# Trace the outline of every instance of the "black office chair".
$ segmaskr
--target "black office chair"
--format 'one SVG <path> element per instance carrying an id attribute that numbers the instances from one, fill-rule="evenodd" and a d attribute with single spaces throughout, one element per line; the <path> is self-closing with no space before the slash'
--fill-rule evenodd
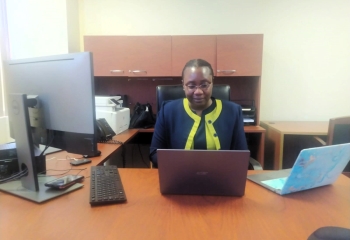
<path id="1" fill-rule="evenodd" d="M 185 94 L 183 89 L 183 85 L 160 85 L 156 87 L 157 107 L 157 111 L 159 111 L 162 103 L 164 101 L 177 99 L 181 98 L 185 98 Z M 213 86 L 212 96 L 215 98 L 223 100 L 230 100 L 230 86 L 228 85 L 222 85 L 218 84 Z"/>
<path id="2" fill-rule="evenodd" d="M 169 100 L 173 100 L 186 97 L 183 89 L 183 85 L 158 85 L 156 88 L 157 108 L 157 112 L 160 110 L 162 102 L 165 101 Z M 230 87 L 229 85 L 219 84 L 214 84 L 213 87 L 212 96 L 217 99 L 224 100 L 230 100 Z M 252 158 L 250 158 L 249 165 L 249 169 L 260 170 L 262 170 L 262 167 L 260 163 L 256 160 Z"/>
<path id="3" fill-rule="evenodd" d="M 347 117 L 342 117 L 334 118 L 330 119 L 329 122 L 327 140 L 325 141 L 321 138 L 317 136 L 313 137 L 317 140 L 317 146 L 335 145 L 336 144 L 350 143 L 350 116 L 345 116 Z M 350 163 L 348 163 L 343 172 L 343 174 L 349 177 L 350 177 Z"/>

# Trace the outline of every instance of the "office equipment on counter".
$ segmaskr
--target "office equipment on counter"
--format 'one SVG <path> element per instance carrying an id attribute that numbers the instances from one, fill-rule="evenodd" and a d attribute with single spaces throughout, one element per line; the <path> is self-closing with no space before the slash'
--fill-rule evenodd
<path id="1" fill-rule="evenodd" d="M 243 196 L 245 192 L 246 179 L 250 154 L 249 150 L 194 150 L 172 149 L 157 149 L 157 155 L 159 176 L 160 190 L 162 194 L 204 195 L 216 195 L 239 196 Z"/>
<path id="2" fill-rule="evenodd" d="M 292 193 L 331 184 L 336 181 L 350 159 L 350 143 L 343 144 L 312 148 L 302 150 L 296 160 L 292 169 L 287 169 L 268 172 L 266 173 L 249 175 L 247 178 L 252 181 L 260 185 L 281 195 Z"/>
<path id="3" fill-rule="evenodd" d="M 102 118 L 106 119 L 106 120 L 116 134 L 118 134 L 124 131 L 129 128 L 130 120 L 130 109 L 128 108 L 120 107 L 123 105 L 123 101 L 120 96 L 95 96 L 96 114 L 96 119 Z"/>
<path id="4" fill-rule="evenodd" d="M 122 203 L 127 200 L 121 179 L 118 170 L 117 166 L 110 165 L 108 166 L 91 166 L 90 187 L 90 202 L 91 206 L 100 205 L 110 204 L 115 203 Z"/>
<path id="5" fill-rule="evenodd" d="M 16 173 L 18 173 L 19 169 L 17 157 L 16 147 L 15 143 L 10 143 L 6 144 L 1 144 L 0 147 L 0 180 L 3 179 L 7 178 Z"/>
<path id="6" fill-rule="evenodd" d="M 232 101 L 238 104 L 242 107 L 242 111 L 243 117 L 244 125 L 255 125 L 256 123 L 256 112 L 255 101 L 253 100 L 234 100 Z"/>
<path id="7" fill-rule="evenodd" d="M 13 143 L 1 144 L 0 147 L 0 180 L 13 176 L 18 173 L 20 171 L 16 148 L 16 144 L 14 141 Z M 39 173 L 44 173 L 46 170 L 46 160 L 45 155 L 40 155 L 41 152 L 37 147 L 34 152 L 36 171 Z"/>
<path id="8" fill-rule="evenodd" d="M 104 111 L 114 111 L 118 108 L 122 107 L 123 101 L 120 96 L 95 96 L 95 103 L 96 109 L 98 109 Z"/>
<path id="9" fill-rule="evenodd" d="M 101 142 L 105 142 L 111 140 L 112 140 L 113 136 L 117 135 L 116 134 L 113 130 L 108 123 L 105 118 L 100 118 L 96 120 L 97 129 L 98 141 Z"/>

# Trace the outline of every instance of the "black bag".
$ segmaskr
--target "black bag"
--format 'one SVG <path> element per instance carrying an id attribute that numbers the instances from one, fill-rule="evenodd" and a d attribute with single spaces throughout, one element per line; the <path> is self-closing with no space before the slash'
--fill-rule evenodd
<path id="1" fill-rule="evenodd" d="M 132 115 L 130 120 L 130 124 L 129 128 L 148 128 L 153 127 L 156 121 L 156 119 L 154 115 L 152 110 L 152 106 L 149 103 L 145 104 L 141 104 L 137 102 L 134 108 L 133 115 Z"/>

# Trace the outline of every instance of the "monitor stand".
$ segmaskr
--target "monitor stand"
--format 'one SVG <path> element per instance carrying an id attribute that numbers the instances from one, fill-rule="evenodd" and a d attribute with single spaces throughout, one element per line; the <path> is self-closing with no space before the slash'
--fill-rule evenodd
<path id="1" fill-rule="evenodd" d="M 37 103 L 28 100 L 26 94 L 21 94 L 13 93 L 9 95 L 9 114 L 13 132 L 16 143 L 16 149 L 19 166 L 19 171 L 22 172 L 27 168 L 27 174 L 17 181 L 7 182 L 9 183 L 0 184 L 0 190 L 4 191 L 17 196 L 40 203 L 41 202 L 57 197 L 82 187 L 83 185 L 78 183 L 65 190 L 56 190 L 48 188 L 43 185 L 47 182 L 56 178 L 43 175 L 43 177 L 38 177 L 35 157 L 34 156 L 34 146 L 31 132 L 28 107 Z"/>
<path id="2" fill-rule="evenodd" d="M 10 182 L 2 184 L 0 184 L 0 190 L 25 199 L 33 201 L 39 203 L 61 196 L 83 187 L 83 184 L 79 183 L 77 183 L 73 185 L 67 189 L 63 190 L 58 190 L 46 187 L 44 184 L 57 178 L 58 177 L 47 176 L 43 175 L 39 177 L 38 176 L 39 190 L 40 191 L 34 191 L 24 188 L 20 180 Z"/>

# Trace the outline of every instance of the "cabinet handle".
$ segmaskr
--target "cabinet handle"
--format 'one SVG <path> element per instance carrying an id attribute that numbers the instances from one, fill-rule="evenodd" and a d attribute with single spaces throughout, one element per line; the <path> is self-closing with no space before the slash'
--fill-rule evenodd
<path id="1" fill-rule="evenodd" d="M 124 73 L 124 70 L 110 70 L 111 73 Z"/>
<path id="2" fill-rule="evenodd" d="M 147 71 L 145 70 L 129 70 L 129 73 L 146 73 L 147 75 Z"/>
<path id="3" fill-rule="evenodd" d="M 218 73 L 225 73 L 223 74 L 230 73 L 234 73 L 237 71 L 235 70 L 217 70 Z"/>

